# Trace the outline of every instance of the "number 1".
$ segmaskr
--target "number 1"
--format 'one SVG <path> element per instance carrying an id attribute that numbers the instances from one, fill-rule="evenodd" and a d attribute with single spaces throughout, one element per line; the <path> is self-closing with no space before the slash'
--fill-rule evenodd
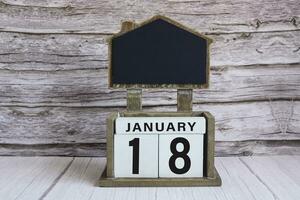
<path id="1" fill-rule="evenodd" d="M 133 165 L 132 169 L 132 173 L 135 174 L 139 174 L 139 138 L 134 138 L 133 140 L 129 141 L 129 146 L 132 146 L 133 148 L 133 158 L 132 165 Z"/>

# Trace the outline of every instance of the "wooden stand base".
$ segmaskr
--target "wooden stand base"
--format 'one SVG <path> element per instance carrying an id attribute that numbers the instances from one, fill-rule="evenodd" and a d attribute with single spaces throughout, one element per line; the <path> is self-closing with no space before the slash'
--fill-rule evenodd
<path id="1" fill-rule="evenodd" d="M 175 187 L 206 186 L 221 186 L 222 182 L 220 177 L 216 169 L 215 170 L 215 177 L 213 178 L 205 178 L 207 177 L 199 178 L 108 178 L 106 175 L 106 168 L 103 172 L 101 177 L 99 181 L 99 186 L 102 187 Z"/>

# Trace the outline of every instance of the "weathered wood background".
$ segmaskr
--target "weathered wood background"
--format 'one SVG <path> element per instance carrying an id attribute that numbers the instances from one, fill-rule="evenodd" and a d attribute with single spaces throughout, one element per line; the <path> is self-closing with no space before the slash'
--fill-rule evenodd
<path id="1" fill-rule="evenodd" d="M 204 90 L 195 90 L 194 95 L 194 110 L 209 110 L 216 118 L 216 145 L 217 155 L 288 154 L 300 154 L 300 7 L 299 0 L 219 0 L 215 1 L 205 0 L 178 0 L 170 1 L 154 0 L 112 0 L 108 1 L 94 0 L 87 1 L 81 0 L 39 1 L 35 0 L 0 0 L 0 155 L 62 155 L 103 156 L 105 152 L 105 119 L 111 111 L 125 110 L 126 100 L 125 90 L 109 90 L 107 82 L 107 38 L 119 31 L 121 20 L 134 20 L 139 23 L 157 14 L 165 15 L 214 39 L 211 52 L 211 88 Z M 176 111 L 176 90 L 145 90 L 143 103 L 145 110 Z"/>

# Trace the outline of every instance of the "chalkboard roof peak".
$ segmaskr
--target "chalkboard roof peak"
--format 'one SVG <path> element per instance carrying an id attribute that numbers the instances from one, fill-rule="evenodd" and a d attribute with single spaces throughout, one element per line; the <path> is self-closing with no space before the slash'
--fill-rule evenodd
<path id="1" fill-rule="evenodd" d="M 143 27 L 155 21 L 163 21 L 173 25 L 180 29 L 184 30 L 195 35 L 208 41 L 208 43 L 212 43 L 213 41 L 212 39 L 205 35 L 180 23 L 168 17 L 161 15 L 156 15 L 143 22 L 138 24 L 133 21 L 123 21 L 121 30 L 120 32 L 113 35 L 110 39 L 111 40 L 114 38 L 120 37 L 126 34 L 135 30 Z"/>

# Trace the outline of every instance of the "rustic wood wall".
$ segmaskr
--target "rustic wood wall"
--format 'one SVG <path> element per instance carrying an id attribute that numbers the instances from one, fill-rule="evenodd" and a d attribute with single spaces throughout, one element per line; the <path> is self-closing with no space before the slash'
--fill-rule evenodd
<path id="1" fill-rule="evenodd" d="M 105 154 L 105 119 L 111 111 L 125 110 L 126 94 L 124 90 L 109 90 L 107 82 L 107 38 L 119 31 L 121 21 L 130 19 L 141 22 L 156 14 L 163 14 L 214 39 L 211 52 L 211 88 L 194 92 L 194 110 L 208 110 L 216 117 L 217 155 L 288 154 L 300 154 L 300 6 L 298 0 L 216 0 L 172 0 L 168 1 L 158 0 L 92 0 L 88 1 L 80 0 L 41 1 L 33 0 L 0 0 L 0 155 L 60 155 L 101 156 Z M 176 111 L 176 90 L 145 90 L 143 101 L 145 110 Z"/>

